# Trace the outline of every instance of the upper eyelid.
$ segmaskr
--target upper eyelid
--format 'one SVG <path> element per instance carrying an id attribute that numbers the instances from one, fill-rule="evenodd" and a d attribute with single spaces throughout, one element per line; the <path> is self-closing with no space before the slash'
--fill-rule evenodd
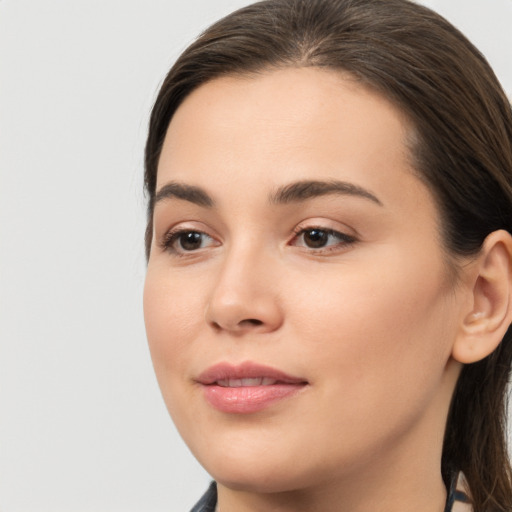
<path id="1" fill-rule="evenodd" d="M 179 223 L 174 226 L 172 226 L 168 229 L 164 231 L 160 237 L 157 237 L 158 243 L 161 249 L 166 250 L 170 249 L 172 245 L 180 234 L 193 232 L 198 233 L 205 235 L 213 240 L 216 240 L 216 238 L 210 234 L 203 228 L 199 228 L 191 226 L 180 226 L 181 223 Z"/>
<path id="2" fill-rule="evenodd" d="M 170 226 L 163 230 L 159 238 L 163 239 L 167 237 L 171 234 L 174 234 L 180 232 L 189 232 L 193 231 L 203 233 L 213 238 L 215 238 L 211 233 L 211 231 L 203 222 L 199 221 L 192 220 L 190 221 L 183 221 L 174 223 Z"/>
<path id="3" fill-rule="evenodd" d="M 334 229 L 317 226 L 312 226 L 310 227 L 302 228 L 296 231 L 292 239 L 293 240 L 297 239 L 302 234 L 311 230 L 315 230 L 322 231 L 332 236 L 338 236 L 339 239 L 343 240 L 348 239 L 352 241 L 356 241 L 357 237 L 353 235 L 347 233 L 343 231 Z"/>
<path id="4" fill-rule="evenodd" d="M 353 229 L 345 225 L 342 227 L 332 227 L 333 221 L 310 219 L 297 224 L 293 231 L 295 232 L 286 244 L 301 248 L 318 255 L 327 254 L 341 250 L 353 245 L 360 241 L 358 233 Z M 316 248 L 308 247 L 304 242 L 298 243 L 305 233 L 311 230 L 317 230 L 322 231 L 335 238 L 336 242 L 331 244 Z"/>
<path id="5" fill-rule="evenodd" d="M 312 219 L 310 220 L 306 220 L 299 223 L 294 227 L 293 231 L 295 234 L 312 229 L 316 229 L 338 233 L 345 236 L 349 236 L 353 238 L 359 238 L 360 236 L 357 230 L 349 226 L 338 221 L 329 220 Z"/>
<path id="6" fill-rule="evenodd" d="M 183 248 L 178 248 L 174 245 L 179 242 L 179 237 L 184 233 L 188 233 L 192 232 L 199 233 L 207 237 L 213 242 L 212 247 L 218 246 L 219 243 L 217 239 L 203 230 L 187 228 L 179 228 L 175 229 L 171 228 L 165 232 L 162 238 L 158 242 L 160 249 L 164 252 L 168 252 L 175 256 L 192 256 L 209 247 L 192 250 L 187 250 Z"/>

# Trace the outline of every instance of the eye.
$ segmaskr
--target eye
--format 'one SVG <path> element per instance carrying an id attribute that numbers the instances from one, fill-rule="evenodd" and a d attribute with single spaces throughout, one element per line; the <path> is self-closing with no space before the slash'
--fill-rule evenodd
<path id="1" fill-rule="evenodd" d="M 319 227 L 308 227 L 297 231 L 294 239 L 292 245 L 304 247 L 317 250 L 328 249 L 334 249 L 346 246 L 355 243 L 356 239 L 352 236 L 330 229 Z"/>
<path id="2" fill-rule="evenodd" d="M 166 234 L 162 243 L 163 248 L 173 253 L 180 254 L 197 251 L 201 249 L 218 245 L 217 241 L 206 233 L 199 231 L 184 229 L 171 231 Z"/>

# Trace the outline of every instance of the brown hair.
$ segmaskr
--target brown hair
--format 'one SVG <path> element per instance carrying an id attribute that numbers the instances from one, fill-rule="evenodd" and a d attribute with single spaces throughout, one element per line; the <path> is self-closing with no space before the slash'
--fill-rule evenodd
<path id="1" fill-rule="evenodd" d="M 266 69 L 290 66 L 313 66 L 347 72 L 391 101 L 408 116 L 416 130 L 412 149 L 416 172 L 431 188 L 442 214 L 445 245 L 452 254 L 469 255 L 478 253 L 486 235 L 501 228 L 512 233 L 512 114 L 511 107 L 493 72 L 482 55 L 457 29 L 431 10 L 406 0 L 266 0 L 236 11 L 207 29 L 181 56 L 167 75 L 152 111 L 145 155 L 145 185 L 149 200 L 146 248 L 148 257 L 151 247 L 153 207 L 158 162 L 164 138 L 173 114 L 187 95 L 202 84 L 222 75 L 257 73 Z M 456 387 L 447 423 L 442 459 L 442 471 L 446 481 L 453 470 L 463 470 L 469 483 L 475 512 L 508 511 L 512 509 L 512 473 L 507 453 L 505 426 L 508 382 L 512 357 L 512 332 L 510 328 L 498 349 L 483 361 L 464 367 Z"/>

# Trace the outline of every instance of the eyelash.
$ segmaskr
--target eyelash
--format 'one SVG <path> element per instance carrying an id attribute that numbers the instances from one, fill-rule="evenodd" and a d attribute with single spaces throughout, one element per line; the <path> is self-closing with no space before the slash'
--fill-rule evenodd
<path id="1" fill-rule="evenodd" d="M 320 226 L 306 226 L 308 227 L 299 226 L 294 231 L 294 235 L 289 245 L 301 247 L 315 254 L 324 254 L 330 252 L 339 250 L 350 246 L 357 242 L 356 238 L 350 235 L 331 229 Z M 203 231 L 193 229 L 179 228 L 166 233 L 160 245 L 163 250 L 170 252 L 173 256 L 182 257 L 192 255 L 205 247 L 187 250 L 180 244 L 181 248 L 176 247 L 176 243 L 180 243 L 180 237 L 189 234 L 199 235 L 207 238 L 214 242 L 214 246 L 219 243 L 212 237 Z M 301 244 L 296 243 L 299 239 L 309 232 L 310 234 L 316 231 L 327 237 L 333 237 L 339 241 L 334 244 L 318 247 L 309 247 L 305 243 Z"/>
<path id="2" fill-rule="evenodd" d="M 310 247 L 304 244 L 300 246 L 317 254 L 322 254 L 334 251 L 339 251 L 340 249 L 348 247 L 356 243 L 357 239 L 353 236 L 332 229 L 319 226 L 308 226 L 306 227 L 300 226 L 294 230 L 295 235 L 293 241 L 299 240 L 299 237 L 304 236 L 307 232 L 311 233 L 315 231 L 319 232 L 329 237 L 333 237 L 337 239 L 337 243 L 316 248 Z M 298 246 L 300 245 L 294 244 L 292 244 Z"/>
<path id="3" fill-rule="evenodd" d="M 203 247 L 193 250 L 187 250 L 182 247 L 177 249 L 176 244 L 180 242 L 180 237 L 187 234 L 195 234 L 203 236 L 201 237 L 206 237 L 214 241 L 215 239 L 203 231 L 198 230 L 194 229 L 180 228 L 179 229 L 171 230 L 166 233 L 161 243 L 161 248 L 169 252 L 174 256 L 180 257 L 189 255 L 194 253 L 203 248 Z"/>

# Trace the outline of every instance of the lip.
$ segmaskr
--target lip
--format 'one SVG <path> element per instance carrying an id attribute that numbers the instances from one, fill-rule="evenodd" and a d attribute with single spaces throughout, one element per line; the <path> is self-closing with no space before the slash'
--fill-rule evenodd
<path id="1" fill-rule="evenodd" d="M 205 400 L 213 407 L 221 412 L 235 414 L 246 414 L 258 412 L 275 403 L 290 397 L 302 390 L 308 383 L 305 379 L 287 374 L 280 370 L 251 362 L 245 362 L 239 365 L 233 365 L 229 363 L 219 363 L 209 368 L 200 374 L 196 381 L 203 387 Z M 244 385 L 243 379 L 268 379 L 276 381 L 270 384 L 256 384 Z M 235 388 L 230 385 L 229 381 L 234 381 Z"/>

